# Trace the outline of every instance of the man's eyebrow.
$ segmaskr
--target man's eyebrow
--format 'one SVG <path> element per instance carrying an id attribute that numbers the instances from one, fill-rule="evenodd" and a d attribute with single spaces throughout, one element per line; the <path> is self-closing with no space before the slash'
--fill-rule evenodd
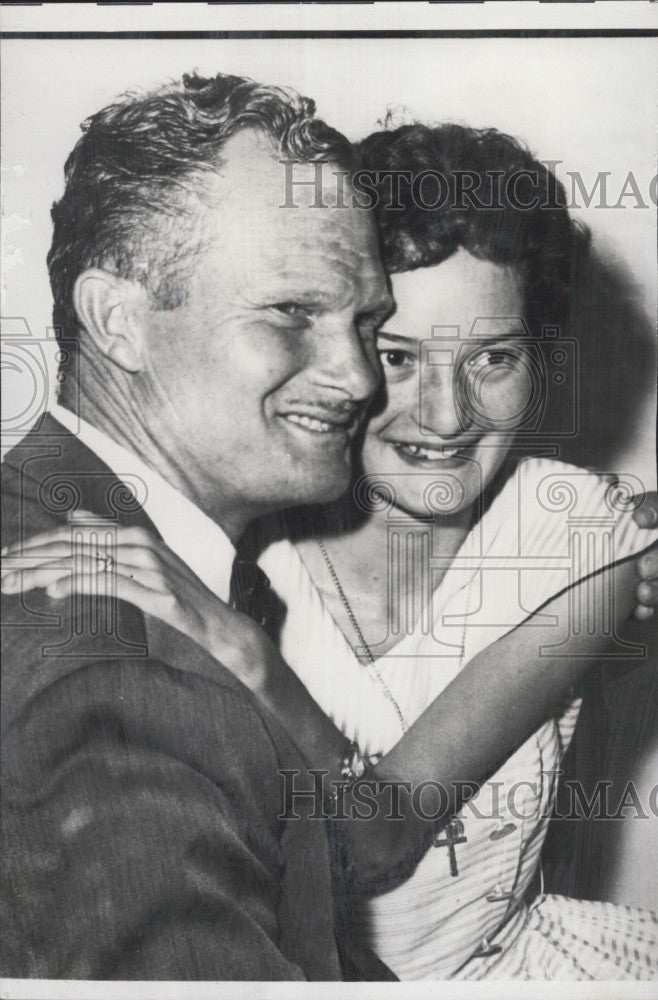
<path id="1" fill-rule="evenodd" d="M 280 301 L 294 301 L 306 305 L 323 305 L 331 301 L 331 294 L 317 288 L 310 288 L 292 280 L 282 280 L 274 281 L 266 286 L 259 288 L 257 298 L 263 301 L 273 302 Z"/>
<path id="2" fill-rule="evenodd" d="M 393 298 L 387 295 L 379 298 L 365 305 L 361 310 L 361 315 L 370 317 L 382 323 L 391 313 L 394 308 L 394 303 Z"/>

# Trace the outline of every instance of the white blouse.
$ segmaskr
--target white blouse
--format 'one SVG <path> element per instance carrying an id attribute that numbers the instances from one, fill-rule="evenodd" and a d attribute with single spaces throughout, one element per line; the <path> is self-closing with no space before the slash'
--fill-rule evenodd
<path id="1" fill-rule="evenodd" d="M 374 898 L 355 900 L 355 934 L 378 953 L 400 979 L 483 978 L 553 978 L 563 973 L 570 978 L 620 978 L 624 935 L 647 940 L 631 979 L 655 970 L 656 922 L 652 915 L 629 910 L 634 920 L 619 918 L 621 908 L 544 896 L 529 909 L 523 899 L 535 875 L 557 784 L 559 765 L 573 733 L 580 703 L 575 700 L 520 747 L 458 815 L 466 840 L 454 845 L 458 875 L 451 874 L 447 846 L 430 848 L 407 881 Z M 472 657 L 519 624 L 558 593 L 582 579 L 591 578 L 590 593 L 603 616 L 610 616 L 610 594 L 600 593 L 599 569 L 643 550 L 658 537 L 658 531 L 641 530 L 634 524 L 623 487 L 612 487 L 591 473 L 550 459 L 523 459 L 462 545 L 426 608 L 399 608 L 399 640 L 375 665 L 409 725 L 420 715 Z M 334 722 L 369 755 L 387 753 L 403 735 L 400 720 L 380 681 L 358 659 L 325 606 L 296 549 L 286 540 L 272 543 L 258 560 L 288 608 L 280 639 L 283 656 Z M 404 563 L 414 542 L 398 513 L 389 520 L 390 549 Z M 560 647 L 580 625 L 580 610 L 573 606 L 567 622 L 554 621 L 555 641 L 542 651 L 547 656 L 560 655 Z M 573 934 L 573 926 L 584 933 L 577 944 L 584 971 L 579 975 L 559 965 L 568 958 L 559 934 Z M 440 567 L 430 530 L 427 566 Z M 618 929 L 605 935 L 606 947 L 600 948 L 600 926 Z M 592 914 L 595 905 L 607 907 L 607 917 Z M 568 908 L 581 907 L 576 916 Z"/>

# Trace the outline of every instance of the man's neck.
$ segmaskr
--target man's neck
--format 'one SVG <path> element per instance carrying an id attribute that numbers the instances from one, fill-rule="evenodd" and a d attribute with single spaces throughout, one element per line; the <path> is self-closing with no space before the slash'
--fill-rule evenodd
<path id="1" fill-rule="evenodd" d="M 118 396 L 113 387 L 112 395 L 104 390 L 96 394 L 80 390 L 76 407 L 71 406 L 68 399 L 61 400 L 59 405 L 72 412 L 91 426 L 104 434 L 115 443 L 134 455 L 149 468 L 156 472 L 171 486 L 187 498 L 221 528 L 233 544 L 237 544 L 252 518 L 243 503 L 237 509 L 223 501 L 217 490 L 208 490 L 204 493 L 185 472 L 183 465 L 162 448 L 162 442 L 172 435 L 163 428 L 160 435 L 138 410 L 134 398 L 127 394 Z"/>

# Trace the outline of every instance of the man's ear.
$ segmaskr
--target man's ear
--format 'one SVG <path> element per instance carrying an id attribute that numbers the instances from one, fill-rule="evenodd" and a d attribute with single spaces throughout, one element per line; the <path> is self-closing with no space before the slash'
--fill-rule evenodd
<path id="1" fill-rule="evenodd" d="M 147 296 L 145 290 L 140 286 L 99 268 L 91 268 L 82 272 L 76 280 L 73 291 L 73 303 L 78 318 L 99 350 L 119 367 L 128 373 L 142 370 L 144 354 L 144 334 L 143 317 L 147 309 Z"/>

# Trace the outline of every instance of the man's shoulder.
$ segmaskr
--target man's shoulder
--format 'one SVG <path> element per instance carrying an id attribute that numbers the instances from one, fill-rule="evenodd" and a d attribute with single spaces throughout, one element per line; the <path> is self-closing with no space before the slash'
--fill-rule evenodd
<path id="1" fill-rule="evenodd" d="M 144 739 L 166 747 L 171 754 L 201 739 L 214 746 L 219 760 L 228 746 L 241 747 L 247 756 L 259 745 L 280 743 L 249 691 L 221 664 L 186 637 L 110 594 L 73 595 L 62 599 L 51 599 L 42 588 L 22 594 L 2 594 L 2 719 L 5 736 L 13 725 L 23 727 L 30 718 L 41 718 L 41 741 L 47 731 L 73 736 L 90 719 L 112 718 L 129 743 Z"/>
<path id="2" fill-rule="evenodd" d="M 146 727 L 148 718 L 185 690 L 187 701 L 200 703 L 173 732 L 182 735 L 184 727 L 194 727 L 200 705 L 212 705 L 217 718 L 225 717 L 224 706 L 231 707 L 225 720 L 227 731 L 232 729 L 234 719 L 250 717 L 253 730 L 267 729 L 248 690 L 225 668 L 171 628 L 165 643 L 156 620 L 146 620 L 140 609 L 92 586 L 87 596 L 54 600 L 42 589 L 2 596 L 2 717 L 6 726 L 27 711 L 35 700 L 56 705 L 67 691 L 70 697 L 61 703 L 61 725 L 76 725 L 93 700 L 104 699 L 121 715 L 129 700 L 141 710 Z M 68 512 L 77 509 L 89 510 L 117 525 L 127 521 L 150 524 L 143 511 L 135 509 L 117 477 L 87 448 L 52 418 L 37 431 L 31 432 L 6 455 L 2 468 L 2 498 L 3 546 L 66 524 Z"/>
<path id="3" fill-rule="evenodd" d="M 78 509 L 91 511 L 99 516 L 118 522 L 139 513 L 139 504 L 112 470 L 94 452 L 47 413 L 40 423 L 8 451 L 3 460 L 1 474 L 3 544 L 11 544 L 35 531 L 44 531 L 66 522 L 69 514 Z"/>
<path id="4" fill-rule="evenodd" d="M 62 427 L 62 438 L 40 434 L 33 430 L 11 448 L 4 457 L 0 469 L 0 485 L 2 496 L 2 531 L 3 545 L 13 544 L 28 534 L 57 526 L 61 519 L 57 506 L 67 505 L 62 491 L 58 489 L 49 504 L 43 492 L 48 490 L 53 473 L 72 470 L 72 462 L 65 457 L 65 450 L 71 450 L 67 438 L 75 439 Z"/>

